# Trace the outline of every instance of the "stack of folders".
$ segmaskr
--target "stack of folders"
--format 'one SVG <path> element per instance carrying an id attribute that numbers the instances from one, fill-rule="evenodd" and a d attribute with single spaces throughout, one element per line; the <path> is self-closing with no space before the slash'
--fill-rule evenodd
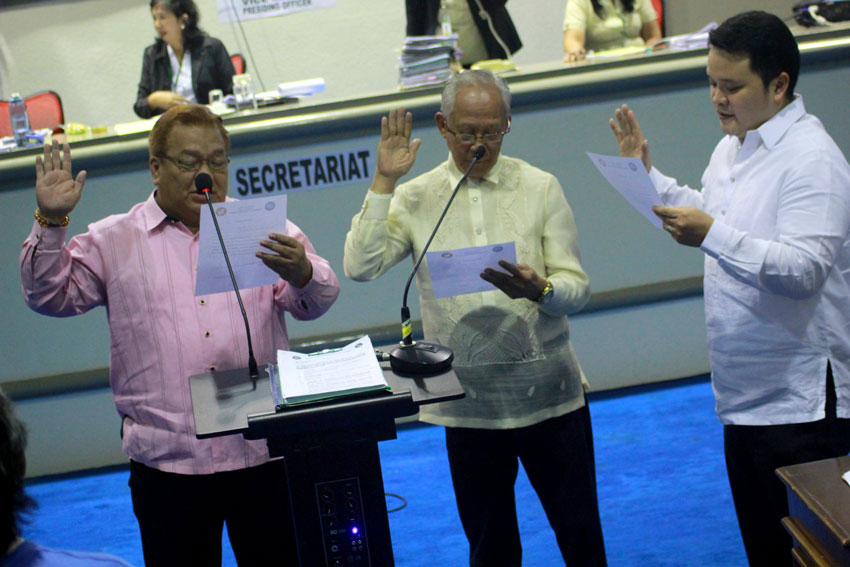
<path id="1" fill-rule="evenodd" d="M 399 67 L 400 72 L 399 87 L 405 89 L 433 85 L 439 85 L 447 81 L 452 75 L 452 65 L 456 57 L 456 50 L 457 34 L 441 36 L 411 36 L 406 38 L 401 52 Z"/>

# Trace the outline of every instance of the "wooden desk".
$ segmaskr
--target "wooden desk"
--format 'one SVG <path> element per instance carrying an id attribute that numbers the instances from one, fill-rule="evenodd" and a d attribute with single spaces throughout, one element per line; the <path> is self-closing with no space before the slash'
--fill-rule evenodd
<path id="1" fill-rule="evenodd" d="M 850 567 L 850 488 L 840 476 L 850 469 L 850 456 L 778 468 L 776 472 L 780 479 L 786 484 L 789 504 L 789 517 L 783 518 L 782 523 L 793 539 L 792 554 L 796 565 L 802 567 Z"/>

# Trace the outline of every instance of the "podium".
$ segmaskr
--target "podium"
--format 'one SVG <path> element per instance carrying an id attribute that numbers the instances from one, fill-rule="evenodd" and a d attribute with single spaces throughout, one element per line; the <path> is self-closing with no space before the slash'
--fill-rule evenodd
<path id="1" fill-rule="evenodd" d="M 213 372 L 189 377 L 197 438 L 206 438 L 239 433 L 248 439 L 266 439 L 271 457 L 284 457 L 300 567 L 392 567 L 394 562 L 378 447 L 378 442 L 396 438 L 395 418 L 414 415 L 420 405 L 462 398 L 464 394 L 453 370 L 426 378 L 406 378 L 394 374 L 387 363 L 381 363 L 385 378 L 393 391 L 367 397 L 346 397 L 319 403 L 296 406 L 275 412 L 267 371 L 263 369 L 254 389 L 246 369 Z"/>
<path id="2" fill-rule="evenodd" d="M 850 488 L 840 476 L 850 469 L 850 455 L 778 468 L 776 473 L 785 485 L 789 504 L 789 516 L 782 519 L 782 524 L 792 537 L 793 543 L 792 555 L 795 567 L 850 567 Z"/>

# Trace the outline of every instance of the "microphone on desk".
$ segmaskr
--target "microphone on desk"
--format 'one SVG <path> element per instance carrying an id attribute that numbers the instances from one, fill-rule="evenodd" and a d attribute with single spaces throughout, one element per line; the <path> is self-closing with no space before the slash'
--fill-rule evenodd
<path id="1" fill-rule="evenodd" d="M 426 376 L 438 374 L 449 369 L 454 357 L 452 349 L 446 346 L 422 341 L 418 342 L 412 340 L 412 327 L 410 319 L 410 311 L 407 305 L 408 292 L 413 279 L 425 255 L 428 248 L 460 187 L 469 175 L 472 169 L 487 152 L 485 145 L 480 145 L 475 148 L 472 161 L 453 191 L 428 240 L 422 250 L 408 278 L 405 286 L 401 311 L 402 327 L 402 340 L 397 348 L 390 353 L 390 364 L 393 371 L 397 374 L 404 376 Z"/>
<path id="2" fill-rule="evenodd" d="M 226 248 L 213 206 L 210 195 L 213 184 L 213 180 L 209 174 L 205 172 L 201 172 L 195 176 L 194 181 L 196 192 L 205 195 L 218 238 L 238 302 L 244 322 L 247 336 L 249 361 L 248 359 L 248 370 L 254 389 L 256 389 L 256 385 L 259 374 L 257 363 L 254 356 L 252 345 L 249 323 L 235 276 L 233 272 Z"/>

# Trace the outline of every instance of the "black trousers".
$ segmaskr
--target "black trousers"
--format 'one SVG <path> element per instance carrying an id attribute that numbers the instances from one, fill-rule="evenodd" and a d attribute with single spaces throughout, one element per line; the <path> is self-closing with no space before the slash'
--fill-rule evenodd
<path id="1" fill-rule="evenodd" d="M 129 482 L 135 514 L 139 524 L 146 567 L 190 566 L 207 567 L 220 567 L 223 525 L 227 523 L 228 535 L 239 567 L 298 566 L 293 527 L 287 489 L 284 462 L 280 460 L 247 469 L 204 475 L 186 475 L 166 473 L 131 460 Z"/>
<path id="2" fill-rule="evenodd" d="M 791 552 L 792 540 L 781 524 L 781 519 L 789 514 L 785 486 L 775 474 L 776 469 L 785 466 L 847 455 L 850 451 L 850 419 L 836 418 L 836 399 L 831 367 L 827 367 L 826 418 L 815 422 L 781 425 L 755 426 L 724 425 L 724 440 L 727 471 L 739 524 L 750 567 L 779 567 L 792 565 Z"/>
<path id="3" fill-rule="evenodd" d="M 598 507 L 592 435 L 589 410 L 586 405 L 580 410 L 527 427 L 505 430 L 491 430 L 460 428 L 446 428 L 446 439 L 449 462 L 460 518 L 470 545 L 470 567 L 519 567 L 522 563 L 522 551 L 517 520 L 514 487 L 520 461 L 539 498 L 555 535 L 564 560 L 571 567 L 599 567 L 607 564 Z"/>

